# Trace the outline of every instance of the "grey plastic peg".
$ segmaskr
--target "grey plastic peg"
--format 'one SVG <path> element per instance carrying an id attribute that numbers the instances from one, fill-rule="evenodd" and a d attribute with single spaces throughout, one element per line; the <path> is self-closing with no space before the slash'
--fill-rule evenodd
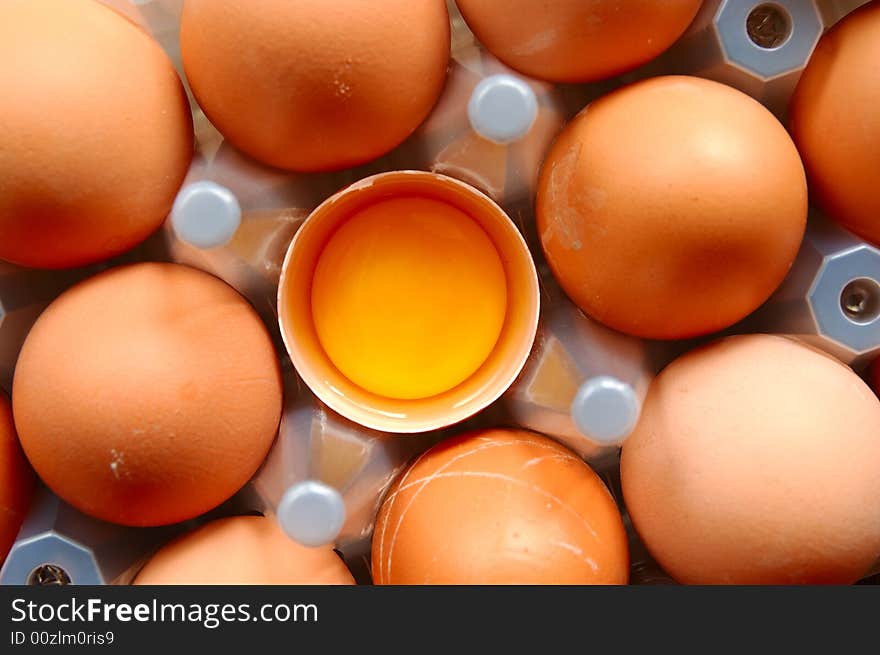
<path id="1" fill-rule="evenodd" d="M 346 515 L 344 499 L 337 490 L 319 481 L 307 480 L 293 485 L 284 493 L 276 511 L 278 521 L 285 533 L 293 540 L 305 546 L 316 547 L 336 542 L 345 523 Z"/>
<path id="2" fill-rule="evenodd" d="M 185 186 L 178 194 L 171 212 L 171 224 L 177 236 L 184 242 L 201 249 L 210 249 L 225 245 L 233 238 L 241 223 L 242 211 L 237 198 L 229 189 L 210 181 L 199 181 Z"/>
<path id="3" fill-rule="evenodd" d="M 298 379 L 291 365 L 284 370 L 285 404 L 278 436 L 267 458 L 251 484 L 254 508 L 274 516 L 286 534 L 293 540 L 305 546 L 314 547 L 331 544 L 341 547 L 357 543 L 370 538 L 377 513 L 387 490 L 413 457 L 437 441 L 437 435 L 417 435 L 400 438 L 364 428 L 345 419 L 322 404 Z"/>
<path id="4" fill-rule="evenodd" d="M 586 459 L 596 462 L 615 451 L 636 427 L 653 373 L 646 345 L 642 340 L 615 332 L 584 315 L 565 295 L 546 268 L 542 272 L 542 307 L 535 347 L 520 377 L 503 398 L 504 410 L 513 423 L 556 439 Z"/>
<path id="5" fill-rule="evenodd" d="M 630 384 L 615 377 L 602 375 L 588 379 L 580 388 L 572 404 L 571 413 L 575 425 L 583 434 L 599 444 L 611 446 L 621 444 L 634 429 L 640 416 L 642 400 Z"/>
<path id="6" fill-rule="evenodd" d="M 499 144 L 508 144 L 519 140 L 526 136 L 534 124 L 538 114 L 538 102 L 535 94 L 530 85 L 516 76 L 505 74 L 498 74 L 487 77 L 478 83 L 471 96 L 468 106 L 468 114 L 471 125 L 475 132 L 484 138 Z"/>

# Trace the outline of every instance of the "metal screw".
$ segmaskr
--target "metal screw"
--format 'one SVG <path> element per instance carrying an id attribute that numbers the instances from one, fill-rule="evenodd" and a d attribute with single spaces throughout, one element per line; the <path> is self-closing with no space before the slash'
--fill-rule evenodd
<path id="1" fill-rule="evenodd" d="M 52 564 L 43 564 L 32 571 L 27 580 L 27 586 L 62 586 L 71 584 L 71 579 L 68 573 L 62 567 Z"/>
<path id="2" fill-rule="evenodd" d="M 792 29 L 791 20 L 788 14 L 782 7 L 769 3 L 757 6 L 748 16 L 746 27 L 750 39 L 758 46 L 765 49 L 772 49 L 781 46 L 790 36 Z"/>
<path id="3" fill-rule="evenodd" d="M 858 323 L 869 323 L 880 316 L 880 285 L 874 280 L 862 278 L 851 281 L 843 290 L 840 297 L 841 307 L 845 315 L 851 320 Z"/>

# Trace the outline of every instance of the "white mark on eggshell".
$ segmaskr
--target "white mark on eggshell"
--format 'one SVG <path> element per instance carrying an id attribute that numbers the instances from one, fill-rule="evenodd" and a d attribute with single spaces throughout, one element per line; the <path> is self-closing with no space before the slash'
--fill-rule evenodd
<path id="1" fill-rule="evenodd" d="M 120 480 L 120 470 L 124 463 L 124 454 L 114 449 L 111 449 L 111 457 L 110 470 L 116 480 Z"/>
<path id="2" fill-rule="evenodd" d="M 568 543 L 554 540 L 549 541 L 550 545 L 557 547 L 572 553 L 586 563 L 594 572 L 598 572 L 599 568 L 595 560 L 585 555 L 583 549 L 580 548 Z"/>
<path id="3" fill-rule="evenodd" d="M 423 479 L 413 481 L 396 491 L 402 491 L 422 483 L 427 484 L 437 479 L 465 478 L 469 477 L 501 480 L 517 486 L 526 488 L 540 495 L 547 497 L 565 510 L 577 517 L 585 528 L 594 537 L 598 539 L 598 535 L 589 522 L 574 509 L 557 496 L 537 486 L 507 475 L 498 473 L 471 471 L 457 471 L 446 473 L 435 473 Z M 392 539 L 391 548 L 393 548 L 394 540 Z M 552 507 L 552 502 L 547 504 Z"/>
<path id="4" fill-rule="evenodd" d="M 604 206 L 607 199 L 607 193 L 605 190 L 595 187 L 591 187 L 585 190 L 585 196 L 588 207 L 594 211 L 601 210 Z"/>
<path id="5" fill-rule="evenodd" d="M 552 164 L 548 189 L 549 199 L 549 206 L 553 208 L 554 215 L 546 221 L 546 226 L 541 236 L 545 244 L 556 238 L 561 242 L 561 247 L 579 251 L 583 246 L 578 236 L 579 232 L 578 227 L 581 218 L 579 212 L 573 208 L 569 197 L 572 192 L 572 188 L 582 149 L 581 144 L 577 144 Z"/>
<path id="6" fill-rule="evenodd" d="M 546 460 L 565 462 L 571 461 L 578 462 L 582 461 L 570 455 L 560 454 L 553 454 L 555 455 L 550 455 L 533 458 L 524 463 L 522 470 L 530 468 Z"/>
<path id="7" fill-rule="evenodd" d="M 352 65 L 352 59 L 347 59 L 343 67 L 334 75 L 333 82 L 335 89 L 336 96 L 342 98 L 346 98 L 350 96 L 352 91 L 352 85 L 347 81 Z"/>
<path id="8" fill-rule="evenodd" d="M 559 31 L 555 28 L 550 28 L 536 34 L 520 45 L 512 49 L 512 54 L 519 57 L 528 57 L 545 51 L 553 47 L 559 39 Z"/>
<path id="9" fill-rule="evenodd" d="M 379 552 L 380 556 L 379 571 L 381 572 L 386 568 L 385 574 L 390 577 L 393 549 L 400 529 L 407 512 L 423 489 L 430 481 L 430 477 L 421 481 L 424 485 L 415 492 L 402 512 L 394 529 L 389 547 L 388 557 L 384 560 L 384 547 L 387 528 L 387 519 L 384 523 L 380 538 Z M 533 445 L 548 450 L 557 450 L 553 446 L 542 444 L 537 444 L 531 441 L 521 439 L 499 442 L 487 437 L 487 442 L 464 453 L 460 453 L 435 471 L 435 476 L 448 468 L 458 461 L 489 448 L 503 447 L 513 445 Z M 431 451 L 429 450 L 422 454 L 413 464 L 401 480 L 399 486 L 386 500 L 389 515 L 399 494 L 407 485 L 405 484 L 411 472 L 415 470 L 420 461 Z M 387 567 L 383 567 L 383 563 L 387 564 Z"/>
<path id="10" fill-rule="evenodd" d="M 485 443 L 464 453 L 455 456 L 426 478 L 408 482 L 409 475 L 415 468 L 426 452 L 412 465 L 396 489 L 386 500 L 388 508 L 380 535 L 379 550 L 380 559 L 379 564 L 380 578 L 390 581 L 392 567 L 394 547 L 406 515 L 426 486 L 434 479 L 461 477 L 479 477 L 505 480 L 511 483 L 529 488 L 536 493 L 546 496 L 564 509 L 577 517 L 585 528 L 595 538 L 599 537 L 587 520 L 556 496 L 538 487 L 512 477 L 501 474 L 474 472 L 463 472 L 443 473 L 456 462 L 487 449 L 517 445 L 528 445 L 554 451 L 556 456 L 565 457 L 554 445 L 536 443 L 528 440 L 509 441 Z M 385 541 L 388 525 L 387 517 L 390 513 L 400 493 L 417 485 L 421 486 L 414 492 L 401 512 L 391 536 L 387 557 L 384 557 Z M 572 454 L 569 458 L 579 462 Z M 552 507 L 550 502 L 548 508 Z"/>

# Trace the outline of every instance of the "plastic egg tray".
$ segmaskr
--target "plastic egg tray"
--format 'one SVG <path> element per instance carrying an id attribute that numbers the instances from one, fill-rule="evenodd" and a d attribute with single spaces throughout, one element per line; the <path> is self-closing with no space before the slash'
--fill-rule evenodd
<path id="1" fill-rule="evenodd" d="M 659 344 L 621 335 L 586 317 L 565 298 L 546 270 L 532 214 L 536 177 L 544 154 L 563 125 L 592 100 L 624 84 L 659 74 L 676 73 L 703 76 L 728 84 L 756 98 L 782 119 L 796 82 L 824 30 L 864 2 L 825 0 L 707 0 L 688 32 L 662 56 L 630 73 L 601 83 L 555 85 L 526 78 L 505 66 L 482 48 L 450 1 L 453 29 L 451 65 L 445 91 L 432 114 L 408 141 L 382 158 L 357 168 L 320 175 L 299 175 L 268 168 L 228 146 L 190 94 L 198 152 L 165 227 L 134 251 L 105 264 L 64 272 L 40 272 L 0 263 L 0 383 L 8 392 L 18 350 L 39 313 L 68 286 L 121 261 L 164 260 L 186 264 L 219 276 L 247 298 L 270 328 L 282 353 L 276 302 L 283 258 L 296 232 L 312 210 L 333 193 L 369 175 L 395 170 L 425 170 L 445 174 L 475 187 L 497 202 L 521 229 L 541 273 L 544 308 L 534 349 L 519 378 L 499 400 L 454 430 L 509 424 L 553 436 L 592 464 L 611 488 L 629 530 L 632 584 L 673 583 L 650 558 L 628 523 L 619 487 L 618 458 L 620 445 L 635 425 L 653 375 L 666 363 L 702 340 Z M 445 436 L 446 431 L 396 439 L 347 421 L 310 396 L 286 356 L 281 357 L 287 397 L 280 432 L 268 459 L 250 485 L 211 516 L 245 510 L 275 515 L 289 537 L 305 545 L 335 544 L 361 581 L 369 581 L 369 540 L 382 495 L 411 458 Z M 815 214 L 794 267 L 782 287 L 754 315 L 724 333 L 771 332 L 795 336 L 834 355 L 860 373 L 880 352 L 880 251 Z M 126 584 L 156 546 L 188 526 L 151 529 L 122 528 L 83 515 L 42 489 L 0 573 L 1 584 Z M 138 20 L 165 48 L 184 80 L 177 30 L 183 0 L 136 0 Z M 771 15 L 753 13 L 770 5 Z"/>

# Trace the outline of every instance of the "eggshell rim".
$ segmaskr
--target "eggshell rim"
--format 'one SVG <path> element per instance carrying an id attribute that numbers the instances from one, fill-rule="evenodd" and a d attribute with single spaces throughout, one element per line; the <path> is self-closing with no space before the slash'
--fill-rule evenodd
<path id="1" fill-rule="evenodd" d="M 540 306 L 540 290 L 535 262 L 522 234 L 504 210 L 487 196 L 468 184 L 447 176 L 425 171 L 407 170 L 387 172 L 367 177 L 334 194 L 315 209 L 297 232 L 287 250 L 281 270 L 277 299 L 279 328 L 286 350 L 301 379 L 323 403 L 344 417 L 368 428 L 391 433 L 410 434 L 441 429 L 470 418 L 500 398 L 519 376 L 531 352 L 537 332 Z M 305 319 L 294 312 L 310 294 L 314 265 L 328 238 L 352 213 L 351 207 L 360 208 L 381 198 L 390 191 L 420 188 L 429 196 L 455 204 L 453 200 L 486 230 L 499 252 L 508 281 L 508 310 L 499 340 L 489 357 L 475 374 L 453 389 L 428 399 L 404 401 L 383 398 L 359 388 L 344 377 L 332 364 L 318 342 L 310 314 Z M 390 411 L 380 408 L 382 404 L 406 407 L 408 411 Z M 310 281 L 306 288 L 291 281 L 305 276 Z M 361 398 L 356 400 L 345 393 L 345 388 Z M 293 336 L 303 327 L 306 335 Z M 360 195 L 360 204 L 352 199 Z M 499 243 L 499 233 L 506 243 Z M 300 303 L 291 298 L 298 295 Z"/>

